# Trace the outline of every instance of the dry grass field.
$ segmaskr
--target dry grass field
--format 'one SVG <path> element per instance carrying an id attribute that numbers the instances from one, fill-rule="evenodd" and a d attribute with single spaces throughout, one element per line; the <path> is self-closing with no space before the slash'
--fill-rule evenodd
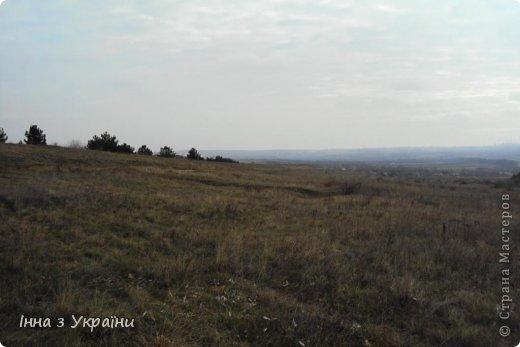
<path id="1" fill-rule="evenodd" d="M 409 346 L 479 347 L 512 346 L 520 339 L 518 313 L 512 318 L 513 339 L 501 339 L 498 334 L 497 305 L 501 299 L 500 228 L 500 195 L 513 192 L 514 187 L 501 186 L 427 178 L 371 177 L 297 164 L 225 164 L 50 147 L 0 145 L 0 341 L 6 346 Z M 135 319 L 134 328 L 71 328 L 71 315 L 90 317 L 125 317 Z M 52 328 L 19 328 L 21 317 L 51 317 Z M 520 283 L 519 257 L 513 253 L 511 282 Z M 65 327 L 55 326 L 59 317 L 65 317 Z M 520 217 L 520 212 L 513 202 L 513 213 Z"/>

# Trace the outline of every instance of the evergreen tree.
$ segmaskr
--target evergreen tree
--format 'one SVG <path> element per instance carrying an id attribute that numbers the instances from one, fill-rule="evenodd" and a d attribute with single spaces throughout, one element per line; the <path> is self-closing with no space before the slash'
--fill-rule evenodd
<path id="1" fill-rule="evenodd" d="M 188 153 L 186 157 L 188 158 L 186 159 L 197 160 L 203 160 L 202 156 L 200 154 L 195 148 L 191 148 Z"/>
<path id="2" fill-rule="evenodd" d="M 5 143 L 8 139 L 8 137 L 3 128 L 0 128 L 0 143 Z"/>
<path id="3" fill-rule="evenodd" d="M 152 150 L 147 147 L 146 145 L 143 145 L 138 149 L 137 154 L 142 155 L 151 155 L 153 154 Z"/>
<path id="4" fill-rule="evenodd" d="M 159 156 L 162 157 L 167 157 L 172 158 L 175 156 L 175 152 L 169 147 L 167 146 L 163 146 L 165 147 L 160 148 Z"/>
<path id="5" fill-rule="evenodd" d="M 40 128 L 39 129 L 37 125 L 31 125 L 28 131 L 25 132 L 25 137 L 24 141 L 26 144 L 39 145 L 46 145 L 46 136 Z"/>
<path id="6" fill-rule="evenodd" d="M 95 150 L 111 151 L 113 152 L 117 151 L 118 145 L 118 141 L 115 136 L 112 136 L 106 131 L 99 136 L 94 135 L 92 139 L 88 141 L 87 146 L 88 149 Z"/>
<path id="7" fill-rule="evenodd" d="M 122 144 L 117 146 L 116 151 L 117 152 L 122 153 L 133 154 L 134 152 L 134 147 L 131 146 L 125 143 Z"/>

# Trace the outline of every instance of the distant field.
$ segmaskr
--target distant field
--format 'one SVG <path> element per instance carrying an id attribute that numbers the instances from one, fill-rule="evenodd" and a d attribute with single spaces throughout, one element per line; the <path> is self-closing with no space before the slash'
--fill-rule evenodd
<path id="1" fill-rule="evenodd" d="M 512 321 L 512 338 L 505 340 L 498 336 L 497 305 L 501 299 L 500 228 L 500 199 L 503 194 L 519 194 L 512 186 L 449 179 L 366 176 L 304 165 L 274 164 L 226 164 L 48 147 L 0 145 L 0 342 L 7 346 L 425 346 L 467 347 L 514 346 L 520 338 L 520 319 L 515 307 Z M 71 315 L 101 318 L 115 316 L 135 319 L 134 328 L 70 328 Z M 53 328 L 19 328 L 20 315 L 28 317 L 51 317 Z M 520 257 L 513 252 L 511 267 L 513 283 L 520 284 Z M 519 204 L 513 199 L 513 214 L 520 218 Z M 65 316 L 65 327 L 57 328 L 55 322 Z M 514 287 L 510 296 L 520 299 Z"/>

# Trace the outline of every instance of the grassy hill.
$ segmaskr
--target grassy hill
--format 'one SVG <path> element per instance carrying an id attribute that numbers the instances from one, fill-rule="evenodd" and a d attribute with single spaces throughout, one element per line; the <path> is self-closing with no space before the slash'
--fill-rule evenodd
<path id="1" fill-rule="evenodd" d="M 368 178 L 301 165 L 224 164 L 48 147 L 0 145 L 0 341 L 6 346 L 466 346 L 512 346 L 520 337 L 518 316 L 513 319 L 515 341 L 499 338 L 496 306 L 501 297 L 499 200 L 503 191 L 487 185 L 438 182 L 432 179 Z M 135 319 L 133 328 L 71 328 L 72 315 L 101 318 L 115 316 Z M 21 317 L 50 317 L 53 328 L 19 328 Z M 518 256 L 510 265 L 517 279 L 520 272 Z M 59 316 L 64 318 L 64 328 L 56 327 Z"/>

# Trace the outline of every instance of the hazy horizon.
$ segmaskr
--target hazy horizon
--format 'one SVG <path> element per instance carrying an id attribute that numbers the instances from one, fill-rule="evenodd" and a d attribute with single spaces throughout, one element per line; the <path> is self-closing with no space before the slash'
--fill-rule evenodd
<path id="1" fill-rule="evenodd" d="M 92 135 L 107 131 L 135 147 L 146 144 L 155 151 L 164 144 L 181 150 L 193 147 L 209 150 L 301 150 L 484 146 L 520 142 L 520 30 L 520 4 L 514 0 L 411 1 L 407 0 L 354 2 L 334 0 L 200 1 L 185 2 L 158 0 L 147 1 L 7 0 L 0 3 L 0 124 L 7 132 L 10 142 L 18 142 L 31 124 L 37 124 L 46 132 L 48 141 L 65 145 L 74 138 L 85 144 Z"/>

